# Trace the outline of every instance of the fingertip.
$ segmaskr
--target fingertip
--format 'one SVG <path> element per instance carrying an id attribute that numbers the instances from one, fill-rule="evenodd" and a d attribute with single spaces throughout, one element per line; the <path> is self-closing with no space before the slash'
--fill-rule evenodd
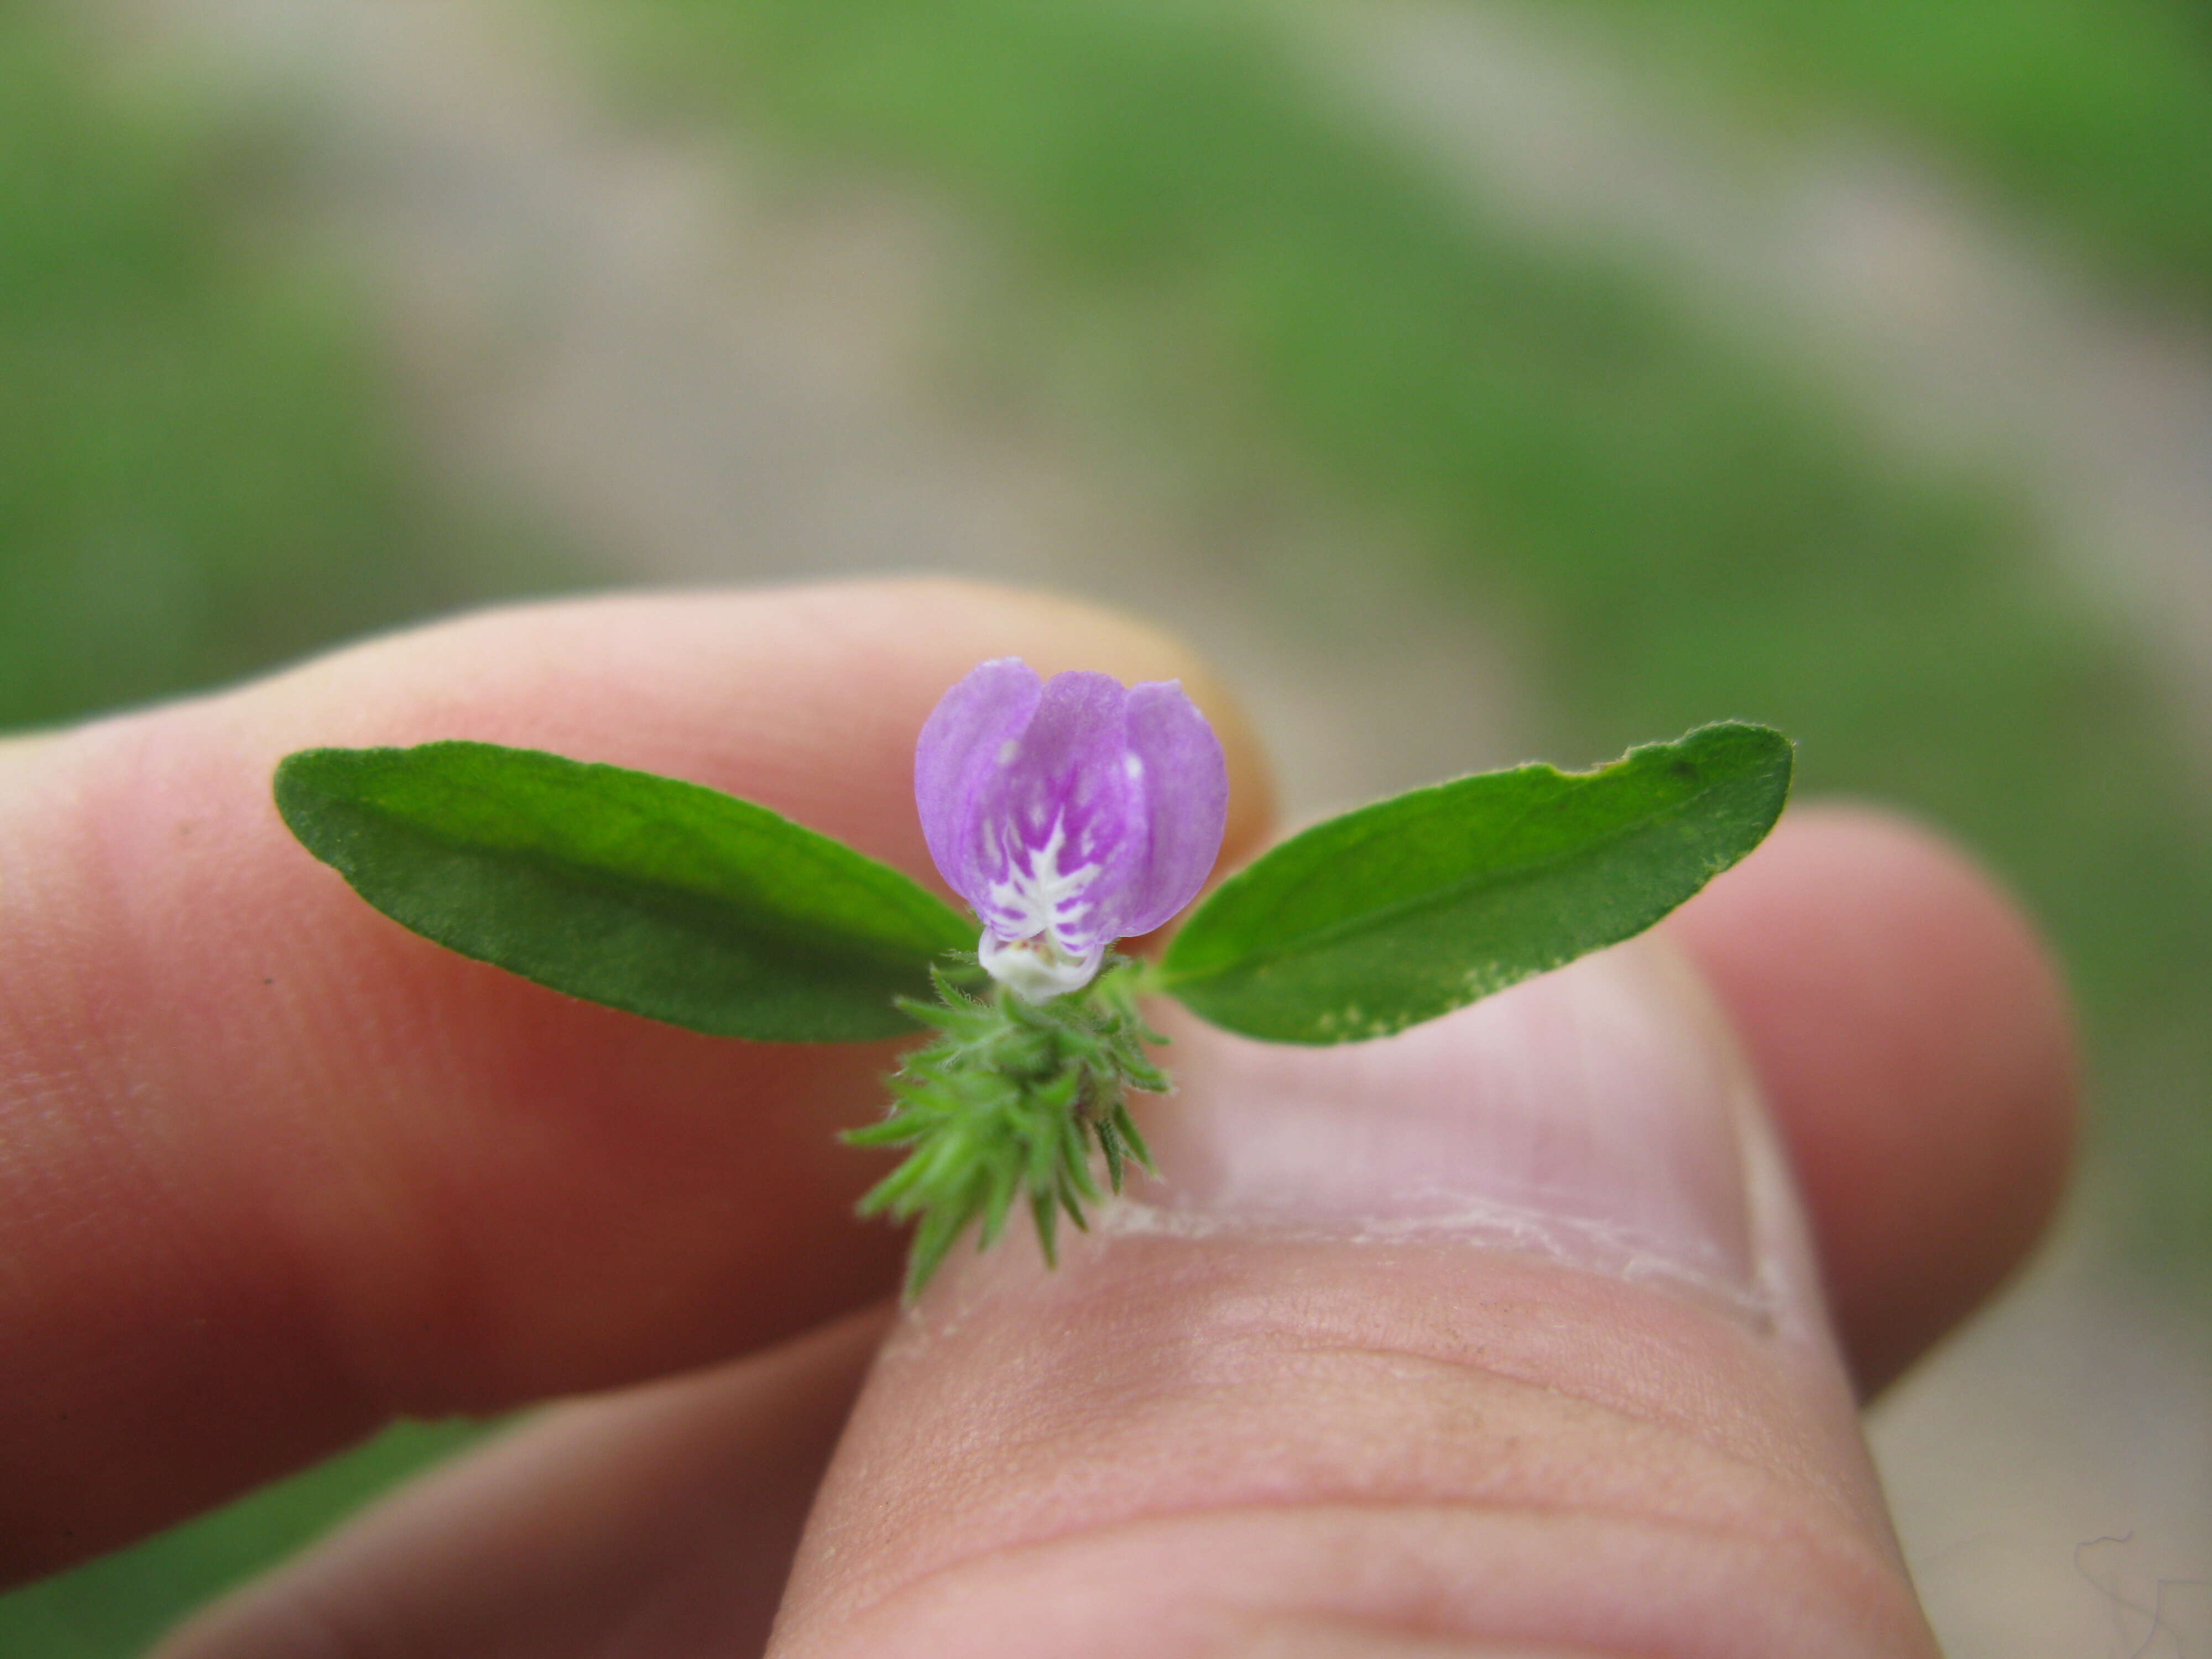
<path id="1" fill-rule="evenodd" d="M 2033 1249 L 2063 1194 L 2075 1139 L 2077 1060 L 2063 978 L 2047 945 L 1993 875 L 1942 836 L 1896 811 L 1840 803 L 1793 809 L 1763 848 L 1679 913 L 1668 925 L 1698 962 L 1736 1024 L 1791 1153 L 1820 1246 L 1833 1310 L 1862 1390 L 1878 1390 L 1993 1291 Z"/>
<path id="2" fill-rule="evenodd" d="M 1220 1653 L 1255 1623 L 1436 1635 L 1471 1651 L 1927 1653 L 1808 1263 L 1795 1197 L 1753 1111 L 1742 1060 L 1704 991 L 1668 951 L 1634 945 L 1599 954 L 1413 1030 L 1333 1049 L 1279 1048 L 1174 1024 L 1177 1094 L 1146 1123 L 1164 1175 L 1109 1206 L 1049 1271 L 1023 1237 L 953 1258 L 888 1342 L 823 1485 L 779 1631 L 792 1653 Z"/>
<path id="3" fill-rule="evenodd" d="M 246 750 L 270 762 L 297 747 L 410 743 L 456 736 L 547 749 L 732 788 L 921 875 L 929 871 L 911 799 L 913 743 L 943 693 L 981 660 L 1015 654 L 1046 676 L 1072 669 L 1099 670 L 1127 682 L 1179 678 L 1221 737 L 1231 781 L 1225 856 L 1255 844 L 1273 817 L 1273 789 L 1260 745 L 1241 705 L 1188 644 L 1148 622 L 1086 601 L 949 577 L 927 576 L 766 590 L 627 594 L 495 608 L 362 643 L 225 697 L 183 707 L 221 721 Z"/>

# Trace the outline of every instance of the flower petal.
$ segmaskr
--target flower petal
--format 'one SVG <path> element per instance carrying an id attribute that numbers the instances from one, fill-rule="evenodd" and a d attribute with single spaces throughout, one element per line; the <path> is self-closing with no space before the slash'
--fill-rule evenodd
<path id="1" fill-rule="evenodd" d="M 1139 878 L 1118 896 L 1116 935 L 1139 935 L 1164 924 L 1195 896 L 1211 872 L 1224 834 L 1228 787 L 1224 751 L 1207 722 L 1176 681 L 1140 684 L 1129 690 L 1127 705 L 1127 751 L 1139 763 L 1149 857 Z"/>
<path id="2" fill-rule="evenodd" d="M 915 793 L 921 826 L 931 855 L 948 884 L 980 911 L 997 872 L 983 866 L 978 811 L 1038 706 L 1043 690 L 1039 676 L 1019 658 L 987 660 L 972 670 L 940 700 L 922 728 L 915 751 Z"/>
<path id="3" fill-rule="evenodd" d="M 1126 690 L 1109 675 L 1070 672 L 1053 677 L 1007 761 L 990 775 L 976 799 L 977 864 L 994 873 L 980 901 L 970 896 L 986 925 L 1004 939 L 1023 939 L 1048 927 L 1066 953 L 1079 957 L 1115 939 L 1116 908 L 1103 902 L 1139 872 L 1147 850 L 1146 828 L 1127 768 Z"/>
<path id="4" fill-rule="evenodd" d="M 1087 978 L 1105 946 L 1162 925 L 1194 896 L 1210 872 L 1225 825 L 1227 784 L 1224 754 L 1210 727 L 1176 681 L 1125 687 L 1104 673 L 1063 672 L 1045 684 L 1018 658 L 982 663 L 948 692 L 925 725 L 916 750 L 916 795 L 926 838 L 941 873 L 975 909 L 986 931 L 981 954 L 993 973 L 1029 995 L 1059 994 L 1073 975 Z"/>

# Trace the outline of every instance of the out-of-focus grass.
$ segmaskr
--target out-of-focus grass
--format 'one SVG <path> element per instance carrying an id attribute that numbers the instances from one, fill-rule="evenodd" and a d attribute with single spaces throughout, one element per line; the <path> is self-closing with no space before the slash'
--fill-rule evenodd
<path id="1" fill-rule="evenodd" d="M 284 1556 L 393 1481 L 471 1443 L 480 1431 L 466 1425 L 401 1425 L 356 1450 L 138 1546 L 0 1598 L 0 1652 L 13 1659 L 118 1659 L 141 1652 L 185 1612 Z"/>
<path id="2" fill-rule="evenodd" d="M 1767 719 L 1800 737 L 1805 790 L 1865 792 L 1913 805 L 1979 846 L 2023 890 L 2062 944 L 2090 1018 L 2099 1094 L 2138 1198 L 2139 1237 L 2169 1264 L 2201 1259 L 2212 1232 L 2212 1029 L 2200 1006 L 2212 947 L 2212 829 L 2155 693 L 2126 648 L 2056 580 L 2003 484 L 1908 475 L 1827 412 L 1820 390 L 1683 317 L 1634 270 L 1536 250 L 1487 222 L 1360 128 L 1279 49 L 1268 13 L 1232 0 L 1066 0 L 1046 8 L 1009 0 L 636 0 L 672 50 L 642 48 L 654 94 L 779 137 L 798 160 L 907 180 L 949 202 L 998 241 L 1001 289 L 980 307 L 1002 349 L 1107 403 L 1231 502 L 1285 476 L 1325 481 L 1432 549 L 1437 583 L 1468 605 L 1506 604 L 1541 651 L 1562 759 L 1589 759 L 1721 714 Z"/>
<path id="3" fill-rule="evenodd" d="M 256 246 L 240 222 L 267 155 L 252 136 L 192 118 L 184 101 L 125 100 L 96 88 L 81 49 L 35 9 L 0 10 L 0 726 L 46 721 L 228 678 L 331 641 L 493 593 L 536 574 L 521 538 L 463 513 L 434 489 L 376 372 L 375 342 L 341 289 Z"/>
<path id="4" fill-rule="evenodd" d="M 343 292 L 251 247 L 238 211 L 255 185 L 252 137 L 188 115 L 186 102 L 121 98 L 101 88 L 76 41 L 38 11 L 0 8 L 0 726 L 59 720 L 232 678 L 320 644 L 562 573 L 543 544 L 459 511 L 433 486 L 376 372 L 375 341 Z M 141 1547 L 0 1600 L 0 1655 L 36 1659 L 118 1659 L 220 1586 L 266 1564 L 371 1492 L 473 1432 L 444 1425 L 404 1428 L 325 1468 Z"/>
<path id="5" fill-rule="evenodd" d="M 2212 9 L 2195 0 L 1579 0 L 1607 28 L 1711 87 L 1725 87 L 1783 120 L 1846 113 L 1907 137 L 2010 194 L 2022 208 L 2070 230 L 2112 268 L 2182 288 L 2201 303 L 2212 299 Z"/>

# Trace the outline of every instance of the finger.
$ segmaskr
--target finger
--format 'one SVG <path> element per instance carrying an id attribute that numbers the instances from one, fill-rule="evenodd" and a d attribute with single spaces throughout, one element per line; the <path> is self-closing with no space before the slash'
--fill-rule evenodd
<path id="1" fill-rule="evenodd" d="M 1854 1376 L 1865 1393 L 1878 1389 L 1990 1294 L 2041 1234 L 2061 1194 L 2073 1145 L 2076 1070 L 2064 995 L 2055 968 L 2025 920 L 1978 867 L 1939 838 L 1893 815 L 1863 807 L 1794 811 L 1759 851 L 1669 922 L 1717 991 L 1742 1036 L 1796 1169 L 1820 1249 L 1828 1294 Z"/>
<path id="2" fill-rule="evenodd" d="M 1181 1094 L 1151 1126 L 1176 1188 L 1154 1207 L 1122 1206 L 1052 1274 L 1017 1248 L 955 1267 L 884 1350 L 824 1485 L 778 1629 L 780 1654 L 1204 1654 L 1431 1638 L 1578 1653 L 1919 1656 L 1933 1652 L 1888 1532 L 1789 1176 L 1721 1019 L 1652 942 L 1605 953 L 1395 1040 L 1320 1053 L 1285 1052 L 1188 1029 L 1179 1036 Z M 1972 957 L 1951 954 L 1845 958 L 1907 988 L 1893 1006 L 1862 991 L 1840 1015 L 1910 1018 L 1936 993 L 2002 1004 L 2008 965 Z M 1989 1056 L 1883 1077 L 1905 1095 L 1869 1121 L 1954 1108 L 1960 1076 L 2009 1079 Z M 1771 957 L 1827 950 L 1776 908 L 1763 942 Z M 1921 902 L 1929 890 L 1898 879 L 1856 895 L 1869 908 Z M 1905 1031 L 1860 1030 L 1860 1040 L 1906 1052 Z M 1959 1040 L 1988 1041 L 2006 1022 L 1968 1020 Z M 1940 1152 L 1941 1139 L 1899 1145 L 1906 1158 Z M 1815 988 L 1849 989 L 1842 966 Z M 1986 1125 L 2003 1109 L 1966 1101 Z"/>
<path id="3" fill-rule="evenodd" d="M 316 1653 L 431 1659 L 579 1659 L 618 1652 L 633 1659 L 715 1655 L 737 1659 L 763 1651 L 809 1504 L 885 1321 L 882 1309 L 854 1316 L 772 1351 L 694 1376 L 645 1385 L 610 1399 L 556 1407 L 488 1449 L 422 1478 L 346 1527 L 294 1567 L 198 1617 L 161 1648 L 155 1659 L 289 1659 Z"/>
<path id="4" fill-rule="evenodd" d="M 415 1659 L 487 1650 L 503 1609 L 535 1638 L 534 1607 L 564 1605 L 579 1572 L 591 1583 L 593 1608 L 629 1607 L 643 1621 L 662 1607 L 701 1606 L 690 1551 L 659 1541 L 699 1528 L 716 1536 L 712 1516 L 756 1483 L 692 1480 L 690 1471 L 738 1466 L 763 1440 L 760 1425 L 727 1410 L 714 1390 L 669 1389 L 652 1443 L 684 1448 L 681 1457 L 633 1456 L 621 1413 L 584 1413 L 541 1431 L 543 1455 L 505 1462 L 470 1476 L 465 1503 L 443 1503 L 441 1481 L 402 1498 L 388 1516 L 356 1529 L 208 1623 L 203 1644 L 163 1658 L 220 1653 L 231 1659 L 298 1651 L 301 1632 L 317 1626 L 349 1651 L 406 1653 Z M 1952 852 L 1887 818 L 1857 812 L 1809 812 L 1759 854 L 1761 891 L 1778 918 L 1792 912 L 1792 881 L 1826 886 L 1841 857 L 1870 872 L 1854 902 L 1856 916 L 1878 936 L 1903 936 L 1923 917 L 1972 916 L 1987 886 Z M 1249 1651 L 1285 1656 L 1463 1651 L 1420 1637 L 1378 1637 L 1370 1622 L 1255 1613 Z M 1902 1094 L 1880 1103 L 1904 1125 L 1924 1124 L 1939 1111 L 1961 1111 L 1997 1146 L 2016 1138 L 2002 1119 L 2007 1108 L 2039 1115 L 2048 1105 L 2003 1074 L 1984 1099 L 1959 1086 L 1952 1060 L 1928 1073 L 1924 1099 L 1913 1097 L 1909 1069 L 1895 1072 Z M 2059 1030 L 2036 1031 L 2032 1017 L 2048 975 L 2015 975 L 2019 924 L 1999 908 L 1981 973 L 1960 975 L 1953 993 L 2002 1003 L 2005 988 L 2035 994 L 2008 1023 L 1989 1012 L 1966 1028 L 2051 1047 Z M 598 1524 L 567 1532 L 610 1564 L 605 1571 L 586 1571 L 564 1551 L 540 1551 L 541 1570 L 514 1569 L 514 1540 L 538 1537 L 536 1516 L 564 1510 L 579 1490 L 609 1492 Z M 1855 1014 L 1850 977 L 1839 965 L 1808 979 L 1821 1006 L 1850 1022 L 1858 1043 L 1901 1041 L 1881 1019 L 1917 1019 L 1920 1003 L 1902 999 Z M 1731 885 L 1743 938 L 1779 953 L 1801 973 L 1838 939 L 1835 930 L 1760 924 L 1749 882 Z M 548 1630 L 532 1651 L 586 1650 L 606 1625 L 592 1613 L 574 1620 L 580 1650 Z M 1666 1178 L 1695 1168 L 1677 1158 L 1636 1178 L 1650 1194 L 1694 1192 L 1696 1183 Z M 1175 1146 L 1162 1136 L 1184 1175 L 1219 1182 L 1205 1144 Z M 1770 1085 L 1799 1092 L 1826 1073 L 1797 1076 L 1772 1062 L 1763 1066 Z M 1284 1170 L 1246 1168 L 1244 1179 L 1292 1198 Z M 1972 1182 L 1940 1133 L 1923 1150 Z M 1901 1160 L 1922 1155 L 1878 1125 Z M 1189 1090 L 1168 1111 L 1206 1108 Z M 636 1652 L 704 1650 L 679 1640 Z M 1756 1053 L 1770 1034 L 1755 1028 L 1746 1032 Z M 1386 1142 L 1363 1149 L 1365 1162 L 1391 1150 Z"/>
<path id="5" fill-rule="evenodd" d="M 941 582 L 586 602 L 495 613 L 383 641 L 229 695 L 185 702 L 0 750 L 0 1578 L 58 1566 L 317 1455 L 396 1412 L 463 1411 L 632 1379 L 733 1353 L 879 1294 L 893 1272 L 896 1239 L 847 1213 L 872 1162 L 833 1147 L 830 1131 L 874 1109 L 884 1048 L 808 1048 L 711 1040 L 574 1002 L 434 948 L 371 911 L 288 837 L 270 805 L 270 770 L 290 749 L 469 736 L 679 775 L 749 796 L 920 874 L 928 870 L 910 799 L 911 743 L 934 698 L 980 657 L 1019 652 L 1048 671 L 1080 663 L 1132 678 L 1183 676 L 1221 725 L 1233 772 L 1231 836 L 1249 841 L 1266 807 L 1251 746 L 1224 698 L 1171 642 L 1128 621 L 1057 602 Z"/>

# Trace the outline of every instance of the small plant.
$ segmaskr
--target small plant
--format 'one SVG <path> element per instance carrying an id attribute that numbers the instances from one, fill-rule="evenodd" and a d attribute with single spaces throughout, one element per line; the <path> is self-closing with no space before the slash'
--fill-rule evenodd
<path id="1" fill-rule="evenodd" d="M 1164 1091 L 1139 999 L 1164 994 L 1218 1027 L 1267 1041 L 1322 1045 L 1388 1036 L 1644 930 L 1755 847 L 1779 816 L 1791 780 L 1791 744 L 1770 727 L 1721 722 L 1581 774 L 1534 763 L 1417 789 L 1306 829 L 1219 884 L 1151 963 L 1116 955 L 1117 942 L 1161 927 L 1194 898 L 1212 868 L 1225 823 L 1227 781 L 1218 741 L 1176 682 L 1124 686 L 1102 673 L 1037 674 L 1010 658 L 981 664 L 947 692 L 920 734 L 915 778 L 922 830 L 940 873 L 975 914 L 969 921 L 903 874 L 760 806 L 692 783 L 473 741 L 294 753 L 276 769 L 276 803 L 294 835 L 375 908 L 431 940 L 563 992 L 702 1031 L 762 1042 L 841 1042 L 930 1030 L 889 1081 L 890 1115 L 846 1139 L 906 1150 L 902 1162 L 861 1201 L 862 1212 L 918 1221 L 906 1281 L 910 1299 L 971 1222 L 987 1248 L 1022 1201 L 1049 1261 L 1060 1214 L 1081 1227 L 1088 1205 L 1152 1159 L 1125 1101 L 1128 1091 Z"/>

